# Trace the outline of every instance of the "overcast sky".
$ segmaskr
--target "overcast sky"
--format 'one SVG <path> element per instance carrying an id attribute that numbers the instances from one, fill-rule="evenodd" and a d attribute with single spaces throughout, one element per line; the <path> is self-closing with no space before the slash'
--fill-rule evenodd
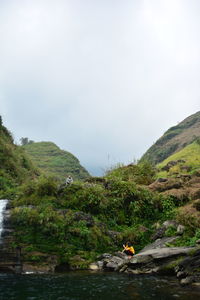
<path id="1" fill-rule="evenodd" d="M 35 141 L 53 141 L 60 147 L 73 153 L 91 173 L 99 175 L 110 166 L 119 162 L 128 163 L 138 158 L 170 127 L 181 121 L 186 117 L 200 110 L 200 42 L 199 38 L 200 26 L 200 0 L 0 0 L 0 113 L 3 117 L 4 124 L 13 132 L 16 142 L 22 137 L 28 137 Z"/>

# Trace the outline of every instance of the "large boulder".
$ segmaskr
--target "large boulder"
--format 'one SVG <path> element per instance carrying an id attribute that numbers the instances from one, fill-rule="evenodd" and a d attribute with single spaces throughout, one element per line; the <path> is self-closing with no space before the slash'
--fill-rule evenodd
<path id="1" fill-rule="evenodd" d="M 187 257 L 180 262 L 175 269 L 176 271 L 177 279 L 178 277 L 181 281 L 180 280 L 181 285 L 187 285 L 192 283 L 193 284 L 194 283 L 195 285 L 200 284 L 200 247 L 197 247 L 190 256 Z"/>
<path id="2" fill-rule="evenodd" d="M 123 272 L 134 274 L 176 274 L 182 285 L 193 284 L 198 285 L 200 282 L 200 247 L 166 247 L 166 244 L 173 241 L 178 237 L 164 237 L 145 247 L 142 251 L 130 258 L 125 254 L 121 252 L 117 252 L 113 255 L 106 253 L 98 257 L 98 261 L 90 265 L 90 270 L 105 270 Z M 165 224 L 166 226 L 169 224 Z"/>
<path id="3" fill-rule="evenodd" d="M 140 252 L 141 253 L 145 252 L 149 250 L 158 249 L 167 247 L 168 244 L 174 242 L 178 237 L 174 236 L 176 237 L 165 237 L 157 239 L 156 241 L 151 244 L 150 244 L 143 248 Z"/>
<path id="4" fill-rule="evenodd" d="M 155 260 L 159 259 L 168 258 L 176 256 L 180 256 L 189 254 L 193 248 L 194 247 L 166 247 L 162 248 L 150 249 L 143 252 L 139 252 L 141 253 L 137 254 L 137 257 L 144 256 L 149 256 L 153 259 Z M 132 260 L 131 258 L 130 262 L 130 264 Z M 135 258 L 134 256 L 133 260 Z"/>

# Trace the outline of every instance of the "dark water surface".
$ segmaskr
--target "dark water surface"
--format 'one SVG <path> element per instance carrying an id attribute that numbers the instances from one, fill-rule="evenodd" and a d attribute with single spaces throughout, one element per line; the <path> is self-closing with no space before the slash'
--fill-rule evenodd
<path id="1" fill-rule="evenodd" d="M 169 277 L 140 276 L 138 277 L 121 274 L 111 273 L 72 272 L 65 274 L 43 275 L 28 274 L 24 275 L 0 274 L 0 300 L 26 300 L 41 300 L 88 300 L 92 299 L 99 300 L 128 300 L 158 299 L 165 300 L 175 299 L 188 300 L 190 299 L 195 300 L 200 299 L 200 291 L 193 289 L 180 287 L 176 279 Z"/>

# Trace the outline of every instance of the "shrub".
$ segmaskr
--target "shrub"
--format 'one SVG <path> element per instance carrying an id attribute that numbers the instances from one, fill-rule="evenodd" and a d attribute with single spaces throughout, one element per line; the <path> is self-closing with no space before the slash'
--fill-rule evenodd
<path id="1" fill-rule="evenodd" d="M 171 226 L 168 227 L 165 232 L 165 236 L 169 237 L 174 236 L 177 234 L 177 230 L 176 227 L 171 225 Z"/>
<path id="2" fill-rule="evenodd" d="M 55 196 L 57 193 L 57 185 L 55 181 L 52 177 L 41 177 L 39 181 L 38 179 L 37 186 L 37 195 L 40 196 Z"/>
<path id="3" fill-rule="evenodd" d="M 155 175 L 155 170 L 151 163 L 143 159 L 140 163 L 136 164 L 131 164 L 127 166 L 117 166 L 106 173 L 106 178 L 109 180 L 118 180 L 116 179 L 123 181 L 133 181 L 138 184 L 142 184 L 146 185 L 151 184 L 153 180 Z"/>

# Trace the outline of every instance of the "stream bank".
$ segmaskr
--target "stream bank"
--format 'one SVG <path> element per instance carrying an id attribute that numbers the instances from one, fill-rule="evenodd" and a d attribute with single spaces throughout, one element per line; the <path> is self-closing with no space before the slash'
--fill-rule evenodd
<path id="1" fill-rule="evenodd" d="M 166 247 L 166 245 L 172 238 L 170 238 L 164 238 L 160 239 L 149 245 L 137 254 L 130 258 L 125 254 L 121 252 L 117 252 L 113 255 L 106 253 L 100 256 L 97 261 L 89 265 L 90 270 L 99 271 L 112 271 L 121 273 L 125 273 L 135 275 L 143 275 L 147 274 L 158 275 L 175 275 L 183 287 L 190 284 L 200 289 L 200 244 L 195 247 Z"/>

